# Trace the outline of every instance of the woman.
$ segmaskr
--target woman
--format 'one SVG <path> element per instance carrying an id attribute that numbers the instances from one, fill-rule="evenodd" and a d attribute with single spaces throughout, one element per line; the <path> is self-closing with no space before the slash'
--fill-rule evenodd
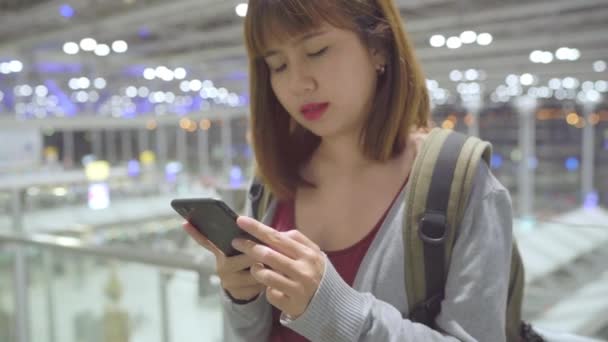
<path id="1" fill-rule="evenodd" d="M 402 25 L 399 13 L 392 0 L 250 0 L 245 25 L 245 36 L 250 64 L 251 120 L 258 175 L 275 197 L 262 223 L 243 216 L 238 219 L 238 225 L 264 243 L 235 240 L 234 246 L 245 254 L 227 258 L 188 224 L 185 230 L 203 246 L 216 254 L 218 273 L 222 281 L 226 341 L 505 341 L 505 308 L 512 241 L 510 196 L 484 165 L 479 169 L 454 250 L 446 287 L 446 295 L 434 329 L 409 320 L 403 278 L 404 254 L 401 236 L 404 195 L 409 189 L 407 180 L 420 142 L 424 140 L 429 114 L 429 102 L 424 77 Z"/>

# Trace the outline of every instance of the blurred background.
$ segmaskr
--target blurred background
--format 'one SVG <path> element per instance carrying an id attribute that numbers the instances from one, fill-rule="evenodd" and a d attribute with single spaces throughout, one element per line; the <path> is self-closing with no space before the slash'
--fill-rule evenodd
<path id="1" fill-rule="evenodd" d="M 218 293 L 220 284 L 214 273 L 214 258 L 192 243 L 181 230 L 181 220 L 169 207 L 170 200 L 177 197 L 217 197 L 238 209 L 242 209 L 253 156 L 247 139 L 248 113 L 247 65 L 242 35 L 242 23 L 248 4 L 232 0 L 0 0 L 0 341 L 36 342 L 141 341 L 222 341 Z M 492 170 L 512 194 L 516 219 L 514 228 L 526 267 L 525 318 L 542 328 L 608 340 L 608 48 L 608 0 L 451 0 L 396 0 L 425 70 L 433 105 L 434 125 L 476 135 L 493 143 Z"/>

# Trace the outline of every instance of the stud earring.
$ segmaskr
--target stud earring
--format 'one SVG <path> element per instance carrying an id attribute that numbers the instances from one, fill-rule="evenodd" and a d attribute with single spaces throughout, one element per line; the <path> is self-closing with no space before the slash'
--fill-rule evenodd
<path id="1" fill-rule="evenodd" d="M 384 65 L 377 65 L 376 68 L 376 70 L 379 75 L 383 75 L 384 74 L 386 70 L 386 66 Z"/>

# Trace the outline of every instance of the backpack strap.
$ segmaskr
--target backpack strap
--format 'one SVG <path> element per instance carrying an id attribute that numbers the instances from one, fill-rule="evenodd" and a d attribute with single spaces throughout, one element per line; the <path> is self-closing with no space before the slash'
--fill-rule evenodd
<path id="1" fill-rule="evenodd" d="M 248 194 L 251 205 L 251 214 L 253 218 L 259 221 L 262 220 L 270 202 L 272 197 L 270 192 L 265 189 L 264 185 L 258 178 L 254 178 L 253 182 Z"/>
<path id="2" fill-rule="evenodd" d="M 453 131 L 435 128 L 429 134 L 423 143 L 417 156 L 410 177 L 412 184 L 406 199 L 406 208 L 403 231 L 404 247 L 406 252 L 405 281 L 411 320 L 433 327 L 435 318 L 440 311 L 453 245 L 471 190 L 474 176 L 482 159 L 489 164 L 492 148 L 490 144 L 474 137 L 469 137 Z"/>

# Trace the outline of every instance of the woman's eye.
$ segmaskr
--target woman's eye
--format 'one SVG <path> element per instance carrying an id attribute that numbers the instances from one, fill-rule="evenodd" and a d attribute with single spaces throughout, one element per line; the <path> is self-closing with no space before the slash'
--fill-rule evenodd
<path id="1" fill-rule="evenodd" d="M 278 67 L 279 68 L 275 68 L 272 70 L 276 73 L 278 73 L 284 71 L 286 68 L 286 64 L 284 64 Z"/>
<path id="2" fill-rule="evenodd" d="M 317 57 L 323 55 L 328 49 L 328 47 L 326 47 L 322 49 L 317 52 L 308 54 L 308 56 L 313 57 Z"/>

